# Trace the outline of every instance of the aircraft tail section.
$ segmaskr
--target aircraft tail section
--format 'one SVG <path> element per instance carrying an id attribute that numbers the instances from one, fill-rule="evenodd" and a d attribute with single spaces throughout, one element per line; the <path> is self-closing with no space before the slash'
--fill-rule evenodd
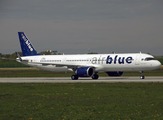
<path id="1" fill-rule="evenodd" d="M 20 44 L 23 56 L 28 56 L 39 55 L 33 46 L 24 33 L 25 32 L 18 32 L 19 40 L 20 40 Z"/>

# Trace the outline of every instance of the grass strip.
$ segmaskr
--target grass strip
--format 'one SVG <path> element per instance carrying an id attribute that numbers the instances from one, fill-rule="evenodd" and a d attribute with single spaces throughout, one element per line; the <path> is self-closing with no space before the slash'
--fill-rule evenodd
<path id="1" fill-rule="evenodd" d="M 4 70 L 0 69 L 0 77 L 69 77 L 73 74 L 75 73 L 59 73 L 47 71 L 35 69 L 27 70 L 29 69 L 16 69 L 12 70 L 8 69 L 10 70 L 6 69 Z M 159 70 L 149 71 L 145 71 L 144 74 L 146 76 L 163 76 L 163 69 L 157 69 Z M 140 76 L 140 73 L 138 72 L 124 72 L 123 76 Z M 103 76 L 109 76 L 105 73 L 98 73 L 98 74 L 100 77 Z"/>
<path id="2" fill-rule="evenodd" d="M 65 119 L 81 120 L 88 119 L 134 119 L 138 120 L 141 119 L 163 119 L 163 93 L 162 95 L 163 87 L 163 83 L 74 83 L 76 84 L 68 83 L 35 83 L 13 84 L 5 83 L 0 85 L 0 113 L 1 119 L 5 120 L 12 119 L 54 119 L 58 120 Z"/>

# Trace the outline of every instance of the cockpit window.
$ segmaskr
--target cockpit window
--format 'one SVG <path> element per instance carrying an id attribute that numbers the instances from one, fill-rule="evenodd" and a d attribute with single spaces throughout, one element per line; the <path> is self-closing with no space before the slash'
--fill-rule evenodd
<path id="1" fill-rule="evenodd" d="M 147 57 L 149 58 L 145 58 L 145 61 L 156 60 L 155 58 Z"/>

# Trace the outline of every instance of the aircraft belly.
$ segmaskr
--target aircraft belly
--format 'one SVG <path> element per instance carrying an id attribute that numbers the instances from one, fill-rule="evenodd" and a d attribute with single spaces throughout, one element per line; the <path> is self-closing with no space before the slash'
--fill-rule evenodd
<path id="1" fill-rule="evenodd" d="M 114 65 L 109 65 L 105 66 L 104 71 L 138 71 L 142 69 L 142 67 L 138 66 L 136 68 L 134 64 L 127 65 L 129 64 L 117 65 L 112 64 Z"/>
<path id="2" fill-rule="evenodd" d="M 124 65 L 126 64 L 120 65 L 113 64 L 111 65 L 105 65 L 104 70 L 107 71 L 128 71 L 133 70 L 134 66 L 133 68 L 133 65 Z"/>
<path id="3" fill-rule="evenodd" d="M 154 67 L 149 66 L 151 65 L 130 65 L 116 66 L 117 65 L 113 66 L 115 65 L 111 65 L 106 67 L 105 66 L 104 71 L 145 71 L 157 69 Z"/>

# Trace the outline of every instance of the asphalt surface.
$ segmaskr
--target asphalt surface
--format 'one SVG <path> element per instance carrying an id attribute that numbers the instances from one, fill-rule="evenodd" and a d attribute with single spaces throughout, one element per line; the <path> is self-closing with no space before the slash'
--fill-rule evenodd
<path id="1" fill-rule="evenodd" d="M 157 77 L 153 76 L 155 77 L 149 77 L 147 75 L 145 79 L 141 79 L 138 77 L 101 77 L 97 80 L 93 80 L 90 78 L 80 78 L 77 80 L 71 80 L 71 78 L 69 77 L 34 77 L 30 78 L 32 77 L 16 78 L 0 78 L 0 83 L 115 83 L 119 82 L 123 83 L 130 82 L 163 82 L 163 76 Z"/>

